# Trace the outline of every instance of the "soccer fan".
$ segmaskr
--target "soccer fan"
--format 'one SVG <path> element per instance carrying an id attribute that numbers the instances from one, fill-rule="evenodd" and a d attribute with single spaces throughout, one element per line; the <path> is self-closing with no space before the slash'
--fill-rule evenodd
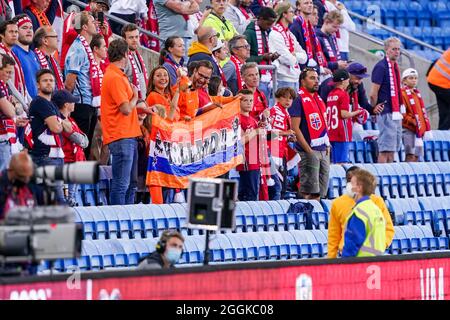
<path id="1" fill-rule="evenodd" d="M 222 40 L 218 40 L 216 45 L 212 50 L 212 57 L 214 61 L 215 65 L 219 71 L 220 77 L 218 75 L 214 74 L 212 75 L 218 77 L 221 79 L 222 86 L 226 89 L 228 93 L 227 96 L 231 95 L 231 91 L 227 88 L 227 81 L 222 66 L 221 68 L 221 63 L 224 63 L 228 58 L 229 51 L 227 47 L 223 41 Z"/>
<path id="2" fill-rule="evenodd" d="M 253 106 L 252 110 L 250 111 L 250 115 L 258 121 L 262 120 L 262 117 L 269 118 L 269 107 L 268 102 L 264 94 L 259 88 L 260 77 L 257 64 L 253 62 L 242 65 L 240 71 L 244 84 L 244 88 L 252 91 L 254 95 Z"/>
<path id="3" fill-rule="evenodd" d="M 177 80 L 177 70 L 184 66 L 185 60 L 184 62 L 185 50 L 184 42 L 182 38 L 178 36 L 172 36 L 166 39 L 164 47 L 160 54 L 160 59 L 159 64 L 165 67 L 169 73 L 170 79 L 171 84 L 175 84 Z"/>
<path id="4" fill-rule="evenodd" d="M 326 2 L 329 11 L 337 10 L 343 17 L 343 22 L 337 33 L 337 42 L 340 53 L 342 60 L 347 61 L 349 60 L 349 31 L 355 32 L 356 26 L 349 15 L 347 10 L 344 4 L 336 0 L 330 0 Z"/>
<path id="5" fill-rule="evenodd" d="M 203 25 L 211 27 L 216 30 L 219 34 L 219 39 L 227 42 L 235 36 L 239 34 L 229 19 L 228 21 L 224 14 L 229 4 L 228 0 L 211 0 L 212 11 L 205 20 Z"/>
<path id="6" fill-rule="evenodd" d="M 294 10 L 289 2 L 282 2 L 277 5 L 276 10 L 278 16 L 277 21 L 269 35 L 269 46 L 271 51 L 276 52 L 281 56 L 272 63 L 277 67 L 277 77 L 278 81 L 277 86 L 278 88 L 285 87 L 290 87 L 297 91 L 299 86 L 300 64 L 306 63 L 307 59 L 306 52 L 301 47 L 288 27 L 293 22 L 294 16 Z"/>
<path id="7" fill-rule="evenodd" d="M 90 44 L 90 46 L 91 50 L 97 63 L 100 67 L 104 74 L 109 63 L 107 53 L 107 48 L 106 43 L 103 36 L 101 34 L 97 34 L 92 37 Z"/>
<path id="8" fill-rule="evenodd" d="M 228 62 L 224 65 L 223 69 L 227 82 L 227 86 L 231 91 L 235 96 L 238 91 L 242 89 L 244 84 L 241 74 L 240 70 L 243 65 L 250 56 L 250 47 L 244 35 L 239 35 L 232 38 L 229 42 L 229 48 L 231 56 Z"/>
<path id="9" fill-rule="evenodd" d="M 418 71 L 412 68 L 408 68 L 403 72 L 402 77 L 403 86 L 402 91 L 403 100 L 406 108 L 406 112 L 403 116 L 402 122 L 403 132 L 403 143 L 405 147 L 406 159 L 407 162 L 417 162 L 424 152 L 423 147 L 423 139 L 427 132 L 430 133 L 431 127 L 423 99 L 420 92 L 417 88 L 418 78 Z"/>
<path id="10" fill-rule="evenodd" d="M 403 102 L 401 91 L 401 80 L 399 67 L 397 61 L 401 53 L 401 42 L 398 38 L 392 37 L 385 40 L 384 44 L 386 56 L 375 65 L 372 74 L 372 88 L 370 94 L 370 101 L 372 106 L 384 103 L 384 108 L 377 117 L 377 121 L 380 133 L 377 141 L 379 150 L 378 163 L 389 163 L 394 161 L 394 153 L 400 150 L 402 134 L 402 124 L 401 126 Z"/>
<path id="11" fill-rule="evenodd" d="M 243 34 L 247 26 L 255 17 L 252 11 L 250 11 L 249 6 L 252 0 L 230 0 L 229 4 L 224 13 L 224 17 L 232 23 L 238 33 L 239 34 Z"/>
<path id="12" fill-rule="evenodd" d="M 291 118 L 292 129 L 294 130 L 297 141 L 296 148 L 301 158 L 299 169 L 300 169 L 300 192 L 303 197 L 307 199 L 318 199 L 323 198 L 327 195 L 330 164 L 329 157 L 329 141 L 325 116 L 326 108 L 325 104 L 317 93 L 319 85 L 319 77 L 314 68 L 305 68 L 300 75 L 301 85 L 298 95 L 289 111 Z"/>
<path id="13" fill-rule="evenodd" d="M 147 4 L 145 0 L 135 0 L 131 1 L 127 0 L 111 0 L 111 5 L 109 11 L 110 14 L 117 17 L 122 19 L 132 24 L 136 23 L 140 19 L 147 21 L 148 17 L 148 8 Z M 122 24 L 111 20 L 110 23 L 113 33 L 120 35 L 121 34 Z"/>
<path id="14" fill-rule="evenodd" d="M 26 8 L 22 11 L 28 16 L 29 16 L 32 21 L 32 27 L 35 32 L 39 27 L 46 26 L 51 26 L 54 22 L 59 5 L 59 0 L 31 0 L 31 4 Z"/>

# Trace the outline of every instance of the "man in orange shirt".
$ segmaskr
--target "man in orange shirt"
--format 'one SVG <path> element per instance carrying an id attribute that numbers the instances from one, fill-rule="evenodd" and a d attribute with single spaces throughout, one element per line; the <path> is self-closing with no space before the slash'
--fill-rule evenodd
<path id="1" fill-rule="evenodd" d="M 134 204 L 136 190 L 137 188 L 137 162 L 138 158 L 137 143 L 137 139 L 141 134 L 136 107 L 138 100 L 138 89 L 130 84 L 128 79 L 123 70 L 127 66 L 128 52 L 128 45 L 124 39 L 118 39 L 111 42 L 107 52 L 111 63 L 107 68 L 103 79 L 103 83 L 101 91 L 101 122 L 104 144 L 108 146 L 112 156 L 112 180 L 110 200 L 111 205 L 117 205 Z"/>
<path id="2" fill-rule="evenodd" d="M 328 231 L 328 258 L 335 258 L 338 256 L 338 252 L 342 252 L 344 241 L 344 235 L 346 219 L 352 212 L 353 207 L 356 205 L 355 196 L 354 192 L 352 192 L 351 180 L 356 171 L 361 169 L 359 167 L 353 166 L 347 170 L 346 176 L 347 182 L 347 186 L 345 194 L 334 200 L 332 203 L 330 211 Z M 388 248 L 392 241 L 395 232 L 390 214 L 385 204 L 383 198 L 373 194 L 369 197 L 381 211 L 386 222 L 386 248 Z"/>

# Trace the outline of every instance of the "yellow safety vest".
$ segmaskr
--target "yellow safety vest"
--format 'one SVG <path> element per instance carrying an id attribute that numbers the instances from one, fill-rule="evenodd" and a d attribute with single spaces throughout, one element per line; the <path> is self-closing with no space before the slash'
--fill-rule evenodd
<path id="1" fill-rule="evenodd" d="M 450 49 L 447 49 L 437 61 L 433 67 L 430 71 L 428 75 L 427 80 L 430 84 L 446 89 L 450 89 Z"/>
<path id="2" fill-rule="evenodd" d="M 226 19 L 222 20 L 217 16 L 211 13 L 207 18 L 204 23 L 203 26 L 208 26 L 214 28 L 216 32 L 220 33 L 219 39 L 223 41 L 228 41 L 232 39 L 235 35 L 238 35 L 238 33 L 233 25 L 230 21 Z"/>
<path id="3" fill-rule="evenodd" d="M 366 257 L 382 255 L 384 254 L 386 247 L 386 223 L 381 210 L 369 198 L 368 200 L 358 203 L 353 209 L 352 213 L 347 217 L 344 235 L 347 230 L 347 226 L 348 222 L 353 215 L 356 215 L 360 220 L 364 222 L 366 233 L 366 238 L 362 246 L 357 254 L 357 257 Z"/>

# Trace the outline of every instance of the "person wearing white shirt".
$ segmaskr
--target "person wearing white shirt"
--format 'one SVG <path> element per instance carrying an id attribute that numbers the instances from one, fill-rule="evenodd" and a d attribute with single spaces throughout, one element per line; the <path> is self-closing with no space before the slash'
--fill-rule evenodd
<path id="1" fill-rule="evenodd" d="M 278 88 L 285 87 L 291 87 L 297 92 L 299 88 L 299 77 L 301 70 L 299 65 L 307 63 L 307 55 L 291 32 L 288 27 L 293 22 L 294 16 L 294 9 L 289 2 L 286 1 L 279 4 L 278 5 L 275 10 L 278 16 L 277 21 L 269 35 L 269 45 L 271 52 L 276 52 L 281 56 L 272 63 L 277 67 L 277 76 L 278 80 L 277 85 Z"/>
<path id="2" fill-rule="evenodd" d="M 234 26 L 239 34 L 243 34 L 245 32 L 247 25 L 251 22 L 254 17 L 252 13 L 245 10 L 252 1 L 250 0 L 230 0 L 229 5 L 225 11 L 224 15 L 226 19 L 228 19 Z"/>
<path id="3" fill-rule="evenodd" d="M 146 21 L 148 17 L 148 8 L 146 0 L 111 0 L 111 4 L 109 13 L 130 23 L 136 23 L 136 20 L 141 19 Z M 111 19 L 109 22 L 113 33 L 120 35 L 121 33 L 122 25 L 116 22 Z"/>
<path id="4" fill-rule="evenodd" d="M 349 31 L 356 31 L 356 26 L 349 15 L 347 10 L 345 6 L 340 2 L 336 0 L 330 0 L 326 1 L 326 5 L 328 12 L 333 10 L 337 10 L 343 15 L 344 21 L 342 25 L 340 26 L 338 35 L 337 40 L 338 47 L 341 55 L 341 59 L 345 61 L 349 61 Z"/>

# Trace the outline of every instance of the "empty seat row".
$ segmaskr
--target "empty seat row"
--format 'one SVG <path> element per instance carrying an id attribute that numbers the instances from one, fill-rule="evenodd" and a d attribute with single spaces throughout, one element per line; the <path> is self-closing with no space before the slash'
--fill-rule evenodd
<path id="1" fill-rule="evenodd" d="M 400 254 L 426 251 L 449 250 L 449 237 L 434 237 L 430 226 L 426 225 L 422 225 L 420 226 L 395 226 L 395 231 L 394 238 L 391 245 L 388 249 L 387 252 L 391 254 Z"/>

